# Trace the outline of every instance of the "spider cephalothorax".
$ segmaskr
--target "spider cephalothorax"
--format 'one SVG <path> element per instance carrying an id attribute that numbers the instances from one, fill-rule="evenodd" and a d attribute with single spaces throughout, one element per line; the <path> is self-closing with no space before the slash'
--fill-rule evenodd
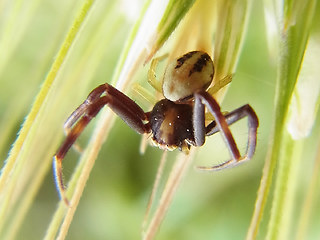
<path id="1" fill-rule="evenodd" d="M 183 150 L 191 144 L 195 146 L 194 139 L 192 117 L 193 108 L 191 104 L 177 104 L 167 99 L 163 99 L 156 104 L 150 114 L 150 118 L 149 120 L 152 132 L 152 139 L 154 144 L 160 148 L 166 150 L 173 150 L 178 147 Z"/>
<path id="2" fill-rule="evenodd" d="M 254 111 L 249 105 L 245 105 L 229 113 L 223 115 L 217 102 L 208 92 L 208 88 L 212 82 L 214 73 L 214 66 L 211 58 L 207 53 L 200 51 L 192 51 L 170 62 L 166 68 L 162 82 L 162 93 L 165 98 L 157 102 L 151 111 L 146 113 L 132 100 L 124 94 L 107 83 L 101 85 L 96 88 L 90 93 L 85 101 L 75 110 L 67 120 L 65 124 L 67 136 L 64 142 L 54 157 L 53 162 L 57 188 L 61 196 L 68 205 L 68 201 L 64 194 L 64 186 L 62 178 L 62 160 L 75 141 L 90 121 L 97 115 L 101 108 L 107 105 L 130 127 L 140 134 L 151 134 L 153 143 L 160 148 L 166 150 L 173 150 L 177 148 L 183 151 L 187 151 L 192 146 L 198 147 L 203 145 L 205 141 L 205 137 L 220 131 L 230 153 L 231 159 L 221 164 L 210 167 L 200 167 L 200 169 L 207 170 L 218 170 L 224 168 L 233 166 L 243 161 L 251 159 L 254 153 L 256 145 L 256 139 L 258 124 L 258 119 Z M 248 117 L 248 143 L 246 153 L 242 157 L 229 128 L 230 125 L 246 116 Z M 205 126 L 205 108 L 215 119 Z"/>

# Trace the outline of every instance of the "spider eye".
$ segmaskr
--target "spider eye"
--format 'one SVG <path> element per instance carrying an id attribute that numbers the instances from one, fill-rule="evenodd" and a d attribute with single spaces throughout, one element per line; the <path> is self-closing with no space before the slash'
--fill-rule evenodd
<path id="1" fill-rule="evenodd" d="M 194 51 L 186 54 L 176 59 L 169 63 L 166 69 L 163 80 L 163 93 L 166 98 L 172 101 L 176 101 L 187 97 L 192 95 L 195 91 L 208 88 L 212 81 L 214 73 L 214 69 L 213 62 L 211 58 L 207 53 L 200 51 Z"/>

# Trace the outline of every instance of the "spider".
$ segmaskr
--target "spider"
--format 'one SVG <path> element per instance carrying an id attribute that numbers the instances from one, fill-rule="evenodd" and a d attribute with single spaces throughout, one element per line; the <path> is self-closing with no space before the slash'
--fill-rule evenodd
<path id="1" fill-rule="evenodd" d="M 173 150 L 178 148 L 187 153 L 191 146 L 200 147 L 205 143 L 205 137 L 221 131 L 222 136 L 231 155 L 231 159 L 226 161 L 221 164 L 209 167 L 198 167 L 203 170 L 212 171 L 234 166 L 247 160 L 251 159 L 255 151 L 256 145 L 257 128 L 259 124 L 257 116 L 251 106 L 247 104 L 231 112 L 224 114 L 220 111 L 220 106 L 209 92 L 209 87 L 212 82 L 214 73 L 214 67 L 212 59 L 206 52 L 200 51 L 191 51 L 172 61 L 167 65 L 162 82 L 162 93 L 165 98 L 157 102 L 150 112 L 145 112 L 132 100 L 127 96 L 107 83 L 100 85 L 91 92 L 83 103 L 70 115 L 65 124 L 65 129 L 67 134 L 66 138 L 54 157 L 53 162 L 56 186 L 61 198 L 69 205 L 68 201 L 65 195 L 65 189 L 63 181 L 62 166 L 62 161 L 70 148 L 88 124 L 99 112 L 107 104 L 127 125 L 140 134 L 151 134 L 153 143 L 161 149 L 166 150 Z M 229 125 L 247 116 L 248 118 L 248 139 L 247 148 L 245 153 L 242 157 L 237 146 L 229 127 Z M 206 117 L 205 112 L 205 107 L 214 118 L 208 125 L 205 125 Z"/>

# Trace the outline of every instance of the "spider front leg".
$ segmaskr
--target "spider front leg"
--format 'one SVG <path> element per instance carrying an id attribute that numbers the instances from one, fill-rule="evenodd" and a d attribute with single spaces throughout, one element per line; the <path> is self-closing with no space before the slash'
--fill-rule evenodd
<path id="1" fill-rule="evenodd" d="M 71 115 L 65 123 L 65 128 L 68 129 L 67 135 L 65 140 L 56 154 L 53 159 L 53 164 L 56 186 L 60 196 L 64 200 L 67 205 L 69 205 L 69 201 L 65 195 L 65 189 L 63 181 L 62 166 L 62 161 L 68 151 L 88 124 L 99 112 L 107 104 L 124 122 L 138 133 L 142 134 L 150 132 L 150 128 L 149 124 L 143 122 L 148 120 L 148 116 L 134 101 L 107 83 L 99 86 L 90 93 L 87 98 Z"/>
<path id="2" fill-rule="evenodd" d="M 214 95 L 215 94 L 221 89 L 227 85 L 232 81 L 233 75 L 234 74 L 231 74 L 226 76 L 214 83 L 215 84 L 206 91 L 211 95 Z"/>
<path id="3" fill-rule="evenodd" d="M 90 93 L 85 101 L 70 115 L 64 124 L 64 131 L 66 136 L 68 136 L 72 129 L 72 128 L 77 121 L 88 111 L 88 106 L 93 105 L 95 101 L 101 97 L 101 96 L 105 91 L 105 87 L 104 85 L 100 85 L 100 86 L 96 88 Z M 72 145 L 79 153 L 83 153 L 81 147 L 74 142 Z"/>
<path id="4" fill-rule="evenodd" d="M 162 82 L 158 80 L 157 81 L 156 74 L 156 69 L 158 65 L 159 61 L 161 61 L 169 56 L 166 54 L 159 57 L 153 59 L 150 65 L 150 67 L 148 71 L 148 81 L 150 85 L 160 93 L 162 93 Z"/>
<path id="5" fill-rule="evenodd" d="M 220 131 L 232 157 L 231 159 L 219 165 L 214 166 L 210 167 L 199 167 L 199 169 L 212 171 L 215 170 L 220 170 L 224 168 L 232 167 L 247 160 L 251 159 L 254 153 L 256 147 L 256 143 L 257 129 L 259 124 L 258 119 L 253 109 L 249 105 L 245 105 L 225 115 L 225 116 L 221 113 L 219 105 L 212 96 L 208 93 L 204 91 L 201 91 L 195 94 L 195 107 L 194 114 L 198 114 L 198 116 L 202 116 L 204 111 L 204 104 L 215 118 L 216 119 L 205 128 L 206 136 L 209 136 L 219 131 Z M 241 157 L 239 150 L 231 132 L 228 126 L 241 119 L 246 116 L 248 116 L 248 129 L 249 127 L 248 142 L 247 149 L 245 155 Z M 196 139 L 197 131 L 201 131 L 201 138 L 203 134 L 204 123 L 200 125 L 204 116 L 199 118 L 199 117 L 194 116 L 195 139 Z"/>

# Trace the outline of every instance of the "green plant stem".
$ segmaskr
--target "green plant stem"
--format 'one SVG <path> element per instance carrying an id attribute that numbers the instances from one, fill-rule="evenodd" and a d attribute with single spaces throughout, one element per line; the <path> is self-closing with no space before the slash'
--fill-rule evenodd
<path id="1" fill-rule="evenodd" d="M 275 98 L 275 110 L 273 128 L 270 140 L 271 142 L 265 164 L 254 212 L 248 232 L 247 239 L 255 239 L 257 234 L 274 176 L 273 172 L 279 161 L 283 161 L 290 163 L 289 159 L 280 156 L 282 149 L 287 145 L 292 145 L 285 135 L 287 134 L 285 130 L 286 119 L 288 112 L 292 95 L 296 84 L 308 38 L 313 17 L 316 1 L 313 0 L 301 2 L 303 1 L 286 1 L 284 4 L 283 14 L 284 18 L 281 23 L 279 31 L 280 48 L 279 65 Z M 280 195 L 281 188 L 277 187 L 275 194 L 275 198 L 273 202 L 273 208 L 282 211 L 281 207 L 284 195 Z M 276 218 L 282 215 L 280 211 L 277 216 L 272 216 L 269 223 L 268 236 L 274 236 L 273 232 L 277 231 L 275 222 L 281 222 Z M 279 169 L 278 171 L 281 177 L 279 181 L 284 180 L 284 171 L 289 176 L 290 170 L 287 165 L 280 163 L 279 166 L 288 169 Z M 285 226 L 290 225 L 287 223 L 283 223 Z M 277 210 L 272 210 L 273 214 Z"/>
<path id="2" fill-rule="evenodd" d="M 270 144 L 268 153 L 264 167 L 259 189 L 258 192 L 258 196 L 256 201 L 254 213 L 251 222 L 246 238 L 247 240 L 256 239 L 259 228 L 260 223 L 262 218 L 269 194 L 273 178 L 273 173 L 278 161 L 278 157 L 280 152 L 281 140 L 281 134 L 283 131 L 284 121 L 285 117 L 282 110 L 283 109 L 282 104 L 277 104 L 279 101 L 276 100 L 275 109 L 275 116 L 279 116 L 278 118 L 274 118 L 275 123 L 274 124 L 273 130 L 270 138 L 271 144 Z M 279 96 L 279 91 L 275 93 Z M 277 100 L 282 98 L 276 97 Z"/>
<path id="3" fill-rule="evenodd" d="M 55 79 L 60 69 L 63 64 L 70 49 L 77 35 L 78 34 L 87 14 L 91 7 L 94 1 L 92 0 L 87 0 L 84 5 L 75 21 L 62 46 L 57 56 L 38 95 L 37 96 L 32 108 L 25 121 L 19 134 L 19 136 L 15 142 L 9 154 L 9 157 L 6 161 L 6 165 L 2 173 L 0 181 L 0 192 L 4 184 L 7 179 L 8 175 L 13 167 L 15 160 L 20 152 L 24 142 L 32 125 L 32 124 L 37 116 L 40 109 L 49 91 L 51 86 Z"/>
<path id="4" fill-rule="evenodd" d="M 169 0 L 168 4 L 160 22 L 157 28 L 157 33 L 154 46 L 153 47 L 147 59 L 148 62 L 153 56 L 162 46 L 169 37 L 192 6 L 194 4 L 195 0 Z"/>
<path id="5" fill-rule="evenodd" d="M 3 228 L 7 220 L 7 212 L 11 210 L 18 198 L 12 198 L 16 185 L 23 167 L 28 159 L 25 155 L 27 148 L 33 143 L 27 139 L 32 139 L 36 132 L 32 130 L 39 117 L 39 113 L 46 101 L 49 92 L 53 83 L 67 56 L 69 51 L 75 40 L 94 1 L 92 0 L 88 0 L 84 2 L 83 7 L 74 22 L 71 29 L 66 37 L 64 42 L 48 74 L 42 87 L 33 104 L 33 106 L 26 119 L 22 127 L 18 137 L 13 146 L 6 161 L 6 164 L 2 172 L 0 182 L 0 191 L 3 198 L 1 198 L 0 218 L 1 220 L 0 229 Z M 11 228 L 15 230 L 15 227 Z M 31 191 L 33 191 L 31 187 Z"/>
<path id="6" fill-rule="evenodd" d="M 14 239 L 15 239 L 21 225 L 22 225 L 24 218 L 33 202 L 32 202 L 38 191 L 40 187 L 43 182 L 43 180 L 48 171 L 48 168 L 52 165 L 42 164 L 38 171 L 37 176 L 34 181 L 30 184 L 28 191 L 25 193 L 14 212 L 9 225 L 6 229 L 5 236 L 2 238 L 7 240 Z"/>
<path id="7" fill-rule="evenodd" d="M 280 60 L 279 74 L 276 98 L 277 107 L 276 110 L 276 129 L 274 141 L 276 145 L 276 150 L 273 154 L 272 161 L 279 163 L 278 167 L 275 191 L 267 236 L 267 239 L 287 239 L 290 226 L 290 218 L 294 199 L 293 194 L 295 182 L 297 177 L 295 167 L 298 163 L 298 159 L 301 155 L 300 152 L 303 144 L 293 140 L 285 128 L 287 123 L 286 119 L 290 105 L 290 101 L 297 81 L 307 42 L 313 17 L 315 1 L 310 1 L 301 6 L 298 1 L 291 2 L 287 1 L 285 5 L 285 10 L 281 42 L 280 47 Z"/>
<path id="8" fill-rule="evenodd" d="M 307 230 L 309 225 L 313 207 L 315 207 L 314 200 L 316 199 L 317 193 L 319 197 L 319 193 L 320 173 L 320 144 L 318 144 L 318 150 L 316 154 L 315 161 L 314 165 L 311 179 L 304 202 L 301 209 L 301 214 L 299 218 L 297 234 L 295 239 L 298 240 L 303 239 L 307 239 L 307 234 L 306 236 Z M 319 139 L 318 138 L 318 143 L 320 143 Z"/>
<path id="9" fill-rule="evenodd" d="M 301 155 L 303 147 L 303 140 L 297 141 L 293 140 L 286 130 L 282 135 L 282 141 L 281 148 L 279 153 L 277 177 L 275 187 L 275 192 L 271 215 L 269 229 L 267 236 L 267 239 L 288 239 L 288 237 L 292 221 L 292 216 L 295 197 L 294 193 L 298 182 L 298 172 Z"/>

